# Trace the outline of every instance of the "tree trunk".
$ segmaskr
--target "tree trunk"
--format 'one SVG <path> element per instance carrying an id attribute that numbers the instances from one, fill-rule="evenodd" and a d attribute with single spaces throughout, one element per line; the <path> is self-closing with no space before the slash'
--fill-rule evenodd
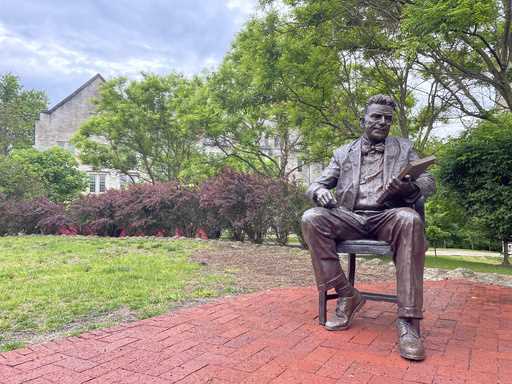
<path id="1" fill-rule="evenodd" d="M 506 240 L 502 240 L 503 254 L 503 260 L 502 264 L 506 266 L 510 266 L 510 263 L 508 249 L 508 243 Z"/>
<path id="2" fill-rule="evenodd" d="M 231 240 L 238 241 L 242 241 L 243 243 L 245 235 L 242 229 L 241 228 L 233 227 L 232 226 Z"/>

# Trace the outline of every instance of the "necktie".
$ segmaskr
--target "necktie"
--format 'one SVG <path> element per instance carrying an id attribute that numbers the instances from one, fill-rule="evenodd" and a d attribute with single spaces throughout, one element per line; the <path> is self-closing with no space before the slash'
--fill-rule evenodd
<path id="1" fill-rule="evenodd" d="M 363 155 L 365 155 L 369 153 L 373 153 L 378 152 L 383 153 L 385 148 L 385 144 L 383 143 L 372 144 L 368 142 L 363 142 L 362 144 L 361 151 Z"/>

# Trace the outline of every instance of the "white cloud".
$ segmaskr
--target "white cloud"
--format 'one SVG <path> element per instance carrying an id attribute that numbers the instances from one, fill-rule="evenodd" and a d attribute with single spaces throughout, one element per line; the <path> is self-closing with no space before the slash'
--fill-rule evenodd
<path id="1" fill-rule="evenodd" d="M 106 77 L 122 76 L 137 77 L 141 71 L 161 73 L 176 71 L 189 76 L 205 69 L 214 70 L 221 61 L 236 33 L 256 8 L 257 0 L 175 0 L 149 0 L 144 4 L 135 1 L 104 3 L 98 0 L 90 0 L 82 3 L 63 0 L 24 0 L 23 10 L 17 0 L 2 0 L 2 11 L 0 15 L 0 49 L 2 56 L 0 63 L 0 73 L 11 72 L 19 76 L 25 87 L 46 90 L 54 104 L 98 71 Z"/>
<path id="2" fill-rule="evenodd" d="M 10 31 L 4 26 L 0 24 L 0 48 L 5 53 L 5 59 L 0 66 L 1 70 L 9 70 L 13 72 L 51 72 L 66 75 L 81 73 L 93 74 L 99 72 L 108 76 L 134 76 L 142 71 L 162 73 L 174 70 L 190 75 L 199 72 L 202 68 L 216 66 L 219 62 L 218 58 L 210 57 L 200 58 L 192 52 L 184 54 L 179 62 L 172 58 L 163 56 L 157 57 L 139 57 L 135 56 L 127 58 L 122 57 L 118 60 L 107 60 L 95 55 L 63 46 L 61 42 L 51 41 L 31 41 Z"/>
<path id="3" fill-rule="evenodd" d="M 242 25 L 252 15 L 256 14 L 258 2 L 257 0 L 225 0 L 227 8 L 234 11 L 237 11 L 238 14 L 236 15 L 234 20 L 237 25 Z"/>
<path id="4" fill-rule="evenodd" d="M 257 3 L 257 0 L 226 0 L 226 6 L 230 9 L 239 9 L 243 11 L 248 11 L 252 12 L 252 11 L 255 7 Z"/>

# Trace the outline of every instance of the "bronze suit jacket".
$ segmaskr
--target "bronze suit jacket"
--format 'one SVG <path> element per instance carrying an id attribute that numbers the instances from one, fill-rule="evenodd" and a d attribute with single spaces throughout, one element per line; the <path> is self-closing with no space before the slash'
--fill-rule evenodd
<path id="1" fill-rule="evenodd" d="M 344 207 L 350 210 L 354 209 L 359 186 L 361 162 L 361 138 L 358 139 L 335 150 L 329 165 L 323 171 L 320 177 L 311 184 L 306 192 L 307 196 L 315 202 L 315 194 L 319 189 L 324 188 L 329 190 L 336 187 L 336 198 L 338 207 Z M 384 181 L 384 185 L 388 185 L 392 178 L 398 176 L 400 170 L 413 160 L 418 159 L 418 156 L 412 148 L 412 144 L 408 139 L 396 137 L 387 137 L 385 141 L 384 162 L 383 177 Z M 431 174 L 425 172 L 418 177 L 414 182 L 420 189 L 420 193 L 417 197 L 423 195 L 425 198 L 435 192 L 435 181 Z"/>

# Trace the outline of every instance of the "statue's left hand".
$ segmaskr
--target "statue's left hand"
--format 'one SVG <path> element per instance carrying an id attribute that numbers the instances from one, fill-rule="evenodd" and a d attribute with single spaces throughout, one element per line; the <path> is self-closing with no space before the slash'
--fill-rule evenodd
<path id="1" fill-rule="evenodd" d="M 417 192 L 418 188 L 413 182 L 412 184 L 412 179 L 410 175 L 406 175 L 402 181 L 397 178 L 393 178 L 388 187 L 389 190 L 393 195 L 404 198 L 409 196 Z"/>

